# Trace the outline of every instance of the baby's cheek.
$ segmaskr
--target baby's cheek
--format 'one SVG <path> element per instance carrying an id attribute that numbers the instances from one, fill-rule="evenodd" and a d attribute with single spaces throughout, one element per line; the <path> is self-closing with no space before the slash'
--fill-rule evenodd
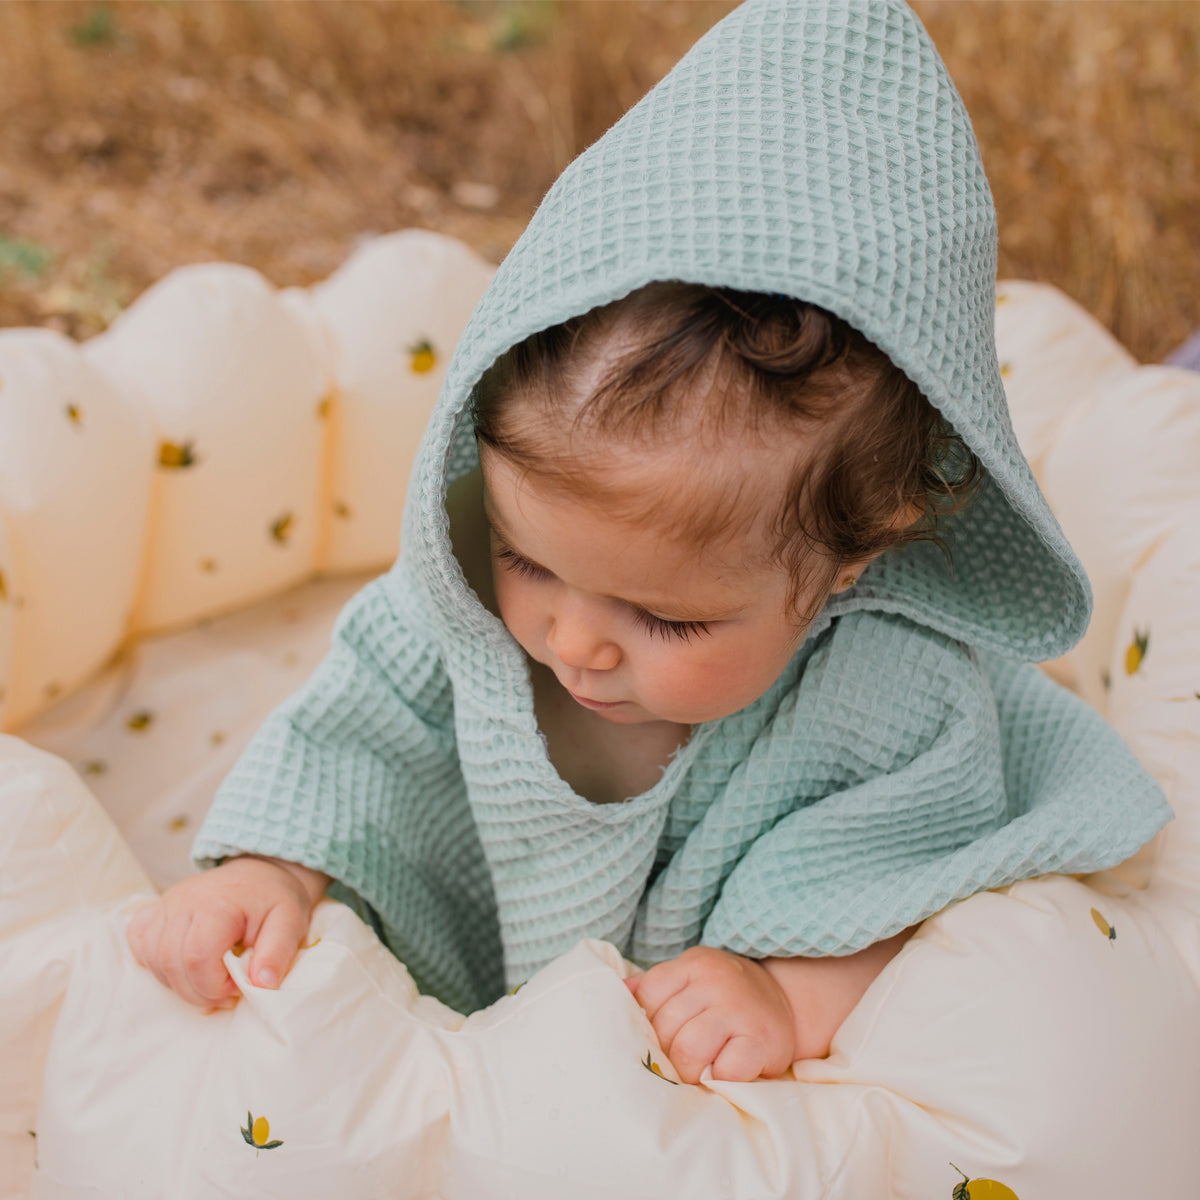
<path id="1" fill-rule="evenodd" d="M 684 723 L 698 723 L 730 715 L 751 703 L 769 687 L 777 673 L 768 675 L 757 662 L 747 662 L 745 656 L 723 654 L 697 658 L 694 654 L 686 658 L 679 656 L 672 661 L 661 662 L 648 673 L 648 688 L 663 712 Z"/>

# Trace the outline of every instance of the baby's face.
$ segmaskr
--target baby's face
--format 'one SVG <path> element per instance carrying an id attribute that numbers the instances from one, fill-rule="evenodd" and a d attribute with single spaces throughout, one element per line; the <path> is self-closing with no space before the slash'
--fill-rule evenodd
<path id="1" fill-rule="evenodd" d="M 497 604 L 505 625 L 530 657 L 548 667 L 575 701 L 617 725 L 664 721 L 690 725 L 735 713 L 762 695 L 781 674 L 804 634 L 789 606 L 789 579 L 784 570 L 751 551 L 751 538 L 703 551 L 677 537 L 606 515 L 598 503 L 566 497 L 518 471 L 500 455 L 485 449 L 482 458 Z"/>

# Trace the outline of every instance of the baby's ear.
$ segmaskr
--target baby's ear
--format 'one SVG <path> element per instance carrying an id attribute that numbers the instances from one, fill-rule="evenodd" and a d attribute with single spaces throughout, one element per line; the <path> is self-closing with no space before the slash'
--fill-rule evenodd
<path id="1" fill-rule="evenodd" d="M 837 579 L 831 591 L 834 595 L 849 590 L 868 567 L 890 547 L 885 547 L 874 554 L 843 564 L 838 573 Z M 890 533 L 898 535 L 903 533 L 926 516 L 927 510 L 924 506 L 916 502 L 911 502 L 898 509 L 888 528 Z"/>
<path id="2" fill-rule="evenodd" d="M 926 506 L 913 501 L 899 509 L 890 527 L 892 532 L 900 533 L 907 530 L 925 516 L 927 512 Z"/>

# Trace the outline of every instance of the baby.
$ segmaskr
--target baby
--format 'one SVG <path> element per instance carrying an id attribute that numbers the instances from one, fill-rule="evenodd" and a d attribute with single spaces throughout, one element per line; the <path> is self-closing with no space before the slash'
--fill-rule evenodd
<path id="1" fill-rule="evenodd" d="M 220 957 L 238 942 L 253 947 L 252 980 L 278 987 L 326 889 L 355 905 L 425 989 L 463 1010 L 488 1003 L 586 936 L 608 938 L 645 969 L 628 982 L 681 1078 L 758 1079 L 829 1052 L 835 1030 L 920 921 L 957 898 L 1047 870 L 1095 870 L 1124 859 L 1167 819 L 1163 798 L 1112 731 L 1022 660 L 1059 654 L 1081 635 L 1088 615 L 1087 581 L 1034 484 L 1009 427 L 993 344 L 994 216 L 965 113 L 919 23 L 901 4 L 848 5 L 752 0 L 716 27 L 654 92 L 560 178 L 478 308 L 454 358 L 410 487 L 401 559 L 339 618 L 330 655 L 304 690 L 269 718 L 219 793 L 195 850 L 209 870 L 176 886 L 129 924 L 133 953 L 191 1004 L 219 1008 L 236 995 Z M 1094 806 L 1119 796 L 1123 820 L 1094 829 Z"/>

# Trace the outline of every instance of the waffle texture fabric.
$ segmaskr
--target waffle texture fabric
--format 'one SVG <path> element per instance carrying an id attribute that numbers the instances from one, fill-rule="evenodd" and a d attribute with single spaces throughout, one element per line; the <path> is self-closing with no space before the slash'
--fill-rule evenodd
<path id="1" fill-rule="evenodd" d="M 640 962 L 661 961 L 700 941 L 752 956 L 853 953 L 970 894 L 1040 873 L 1095 871 L 1125 859 L 1171 817 L 1160 790 L 1103 720 L 1028 663 L 1061 654 L 1083 634 L 1091 607 L 1086 577 L 1042 497 L 1012 433 L 994 348 L 995 215 L 967 114 L 917 18 L 902 4 L 750 0 L 707 34 L 669 76 L 559 178 L 478 306 L 458 346 L 413 472 L 399 562 L 341 614 L 330 654 L 306 687 L 269 718 L 221 789 L 194 848 L 200 863 L 251 850 L 326 870 L 427 989 L 461 1010 L 487 1003 L 586 936 L 608 939 Z M 780 680 L 742 712 L 697 727 L 652 789 L 621 804 L 595 805 L 574 793 L 551 766 L 537 729 L 527 664 L 519 647 L 468 586 L 450 545 L 446 487 L 478 465 L 468 406 L 474 384 L 500 354 L 529 335 L 662 278 L 792 295 L 835 311 L 889 354 L 974 449 L 986 472 L 977 501 L 952 522 L 953 561 L 921 543 L 878 559 L 849 592 L 832 598 Z"/>

